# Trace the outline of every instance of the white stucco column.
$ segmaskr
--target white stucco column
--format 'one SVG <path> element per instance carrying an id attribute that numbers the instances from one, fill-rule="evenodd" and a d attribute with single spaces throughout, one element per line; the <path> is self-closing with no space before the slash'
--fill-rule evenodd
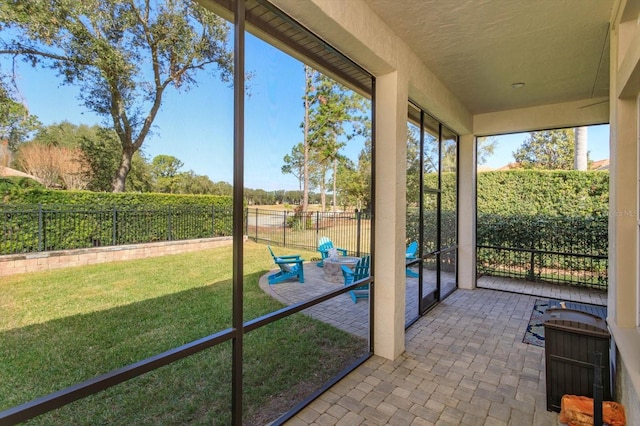
<path id="1" fill-rule="evenodd" d="M 610 87 L 610 176 L 609 201 L 609 268 L 608 313 L 613 326 L 633 328 L 637 327 L 638 303 L 638 244 L 638 181 L 640 177 L 638 173 L 638 146 L 640 142 L 640 112 L 638 108 L 639 93 L 636 79 L 632 77 L 640 68 L 640 55 L 632 55 L 627 49 L 635 30 L 638 36 L 635 20 L 630 20 L 612 27 L 611 44 L 610 72 L 612 77 Z"/>
<path id="2" fill-rule="evenodd" d="M 376 78 L 376 106 L 375 117 L 376 121 L 375 172 L 375 257 L 374 276 L 375 282 L 374 353 L 388 359 L 394 359 L 404 352 L 405 294 L 406 170 L 406 149 L 408 102 L 408 83 L 400 79 L 397 71 Z"/>
<path id="3" fill-rule="evenodd" d="M 461 135 L 459 140 L 458 199 L 458 287 L 464 289 L 473 289 L 476 285 L 476 138 L 472 135 Z"/>
<path id="4" fill-rule="evenodd" d="M 612 99 L 610 156 L 611 160 L 609 202 L 609 217 L 608 324 L 618 352 L 618 359 L 616 379 L 620 389 L 616 397 L 625 407 L 629 424 L 640 424 L 640 364 L 637 357 L 640 352 L 639 314 L 640 310 L 640 284 L 638 258 L 639 253 L 638 242 L 638 146 L 640 142 L 640 95 L 635 99 Z"/>
<path id="5" fill-rule="evenodd" d="M 625 100 L 617 99 L 612 110 L 610 153 L 611 163 L 610 180 L 609 255 L 609 308 L 614 320 L 619 327 L 635 327 L 637 311 L 636 305 L 638 300 L 636 278 L 638 250 L 637 232 L 638 222 L 637 174 L 638 166 L 637 147 L 638 141 L 636 100 Z"/>
<path id="6" fill-rule="evenodd" d="M 639 246 L 640 172 L 640 57 L 640 14 L 637 8 L 637 2 L 621 2 L 619 13 L 614 17 L 610 35 L 610 154 L 609 223 L 609 254 L 608 323 L 617 351 L 616 378 L 617 388 L 616 400 L 624 405 L 628 424 L 640 424 L 640 364 L 637 357 L 640 352 L 640 284 Z"/>

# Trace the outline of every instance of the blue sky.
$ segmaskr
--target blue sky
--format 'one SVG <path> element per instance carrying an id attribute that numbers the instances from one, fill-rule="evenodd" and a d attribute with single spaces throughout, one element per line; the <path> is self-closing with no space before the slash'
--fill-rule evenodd
<path id="1" fill-rule="evenodd" d="M 293 146 L 302 141 L 302 131 L 300 127 L 304 112 L 302 102 L 304 87 L 304 75 L 302 63 L 250 35 L 247 38 L 247 71 L 252 73 L 246 105 L 245 132 L 245 187 L 270 191 L 278 189 L 297 190 L 299 185 L 296 177 L 282 174 L 283 157 L 290 152 Z M 153 134 L 144 142 L 143 151 L 149 160 L 160 154 L 174 155 L 184 163 L 183 170 L 192 170 L 197 174 L 209 176 L 210 180 L 232 182 L 233 174 L 233 90 L 216 79 L 203 76 L 200 84 L 187 92 L 179 92 L 172 88 L 166 91 L 162 108 L 156 119 Z M 62 80 L 51 71 L 19 63 L 18 84 L 23 98 L 31 113 L 37 115 L 43 124 L 48 125 L 66 120 L 74 124 L 105 124 L 104 120 L 86 109 L 77 99 L 78 90 L 75 86 L 61 85 Z M 527 133 L 499 137 L 496 153 L 484 164 L 495 169 L 512 161 L 512 153 L 528 137 Z M 590 127 L 587 135 L 591 160 L 608 159 L 608 125 Z M 342 153 L 355 161 L 363 145 L 363 140 L 355 138 Z M 6 69 L 6 58 L 0 64 Z"/>
<path id="2" fill-rule="evenodd" d="M 270 191 L 280 189 L 299 190 L 299 182 L 294 176 L 281 174 L 283 159 L 303 137 L 300 125 L 304 116 L 302 98 L 304 91 L 304 72 L 302 63 L 248 34 L 247 39 L 246 70 L 253 75 L 248 84 L 248 95 L 245 107 L 245 187 Z M 200 175 L 206 175 L 215 182 L 220 181 L 233 182 L 233 90 L 228 85 L 202 73 L 198 79 L 199 84 L 188 91 L 179 92 L 173 87 L 165 92 L 162 107 L 154 122 L 153 134 L 145 140 L 142 150 L 149 160 L 160 154 L 173 155 L 184 163 L 183 171 L 191 170 Z M 96 124 L 113 125 L 85 108 L 77 98 L 79 88 L 61 84 L 61 79 L 50 70 L 32 67 L 19 62 L 18 85 L 23 99 L 32 114 L 36 115 L 44 125 L 48 125 L 66 120 L 74 124 Z M 354 138 L 343 150 L 343 154 L 355 161 L 363 146 L 363 138 Z M 0 66 L 6 70 L 8 61 L 0 59 Z"/>

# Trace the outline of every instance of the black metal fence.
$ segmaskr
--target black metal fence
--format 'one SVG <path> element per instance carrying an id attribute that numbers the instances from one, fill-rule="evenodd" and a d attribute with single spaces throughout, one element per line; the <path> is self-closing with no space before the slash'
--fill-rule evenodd
<path id="1" fill-rule="evenodd" d="M 477 223 L 477 273 L 481 274 L 519 278 L 527 280 L 566 284 L 599 289 L 608 289 L 608 216 L 590 217 L 505 216 L 479 213 Z"/>
<path id="2" fill-rule="evenodd" d="M 141 243 L 203 238 L 221 236 L 230 236 L 232 232 L 232 211 L 211 206 L 177 206 L 153 208 L 146 207 L 132 208 L 93 206 L 55 206 L 29 205 L 25 206 L 3 205 L 0 209 L 0 254 L 13 254 Z"/>
<path id="3" fill-rule="evenodd" d="M 230 209 L 223 209 L 212 206 L 176 206 L 157 208 L 130 208 L 90 206 L 1 205 L 0 210 L 0 255 L 71 249 L 224 236 L 232 235 L 232 213 Z M 505 216 L 479 213 L 477 223 L 477 270 L 479 274 L 509 277 L 606 289 L 608 284 L 608 217 L 585 217 Z M 361 256 L 370 253 L 371 229 L 371 215 L 367 212 L 315 212 L 299 213 L 250 208 L 245 209 L 245 234 L 253 241 L 315 251 L 320 236 L 330 237 L 335 246 L 347 249 L 350 255 Z M 407 223 L 407 229 L 412 229 L 412 223 Z"/>
<path id="4" fill-rule="evenodd" d="M 370 253 L 371 229 L 371 215 L 367 212 L 316 212 L 296 213 L 285 211 L 277 211 L 254 208 L 247 208 L 245 222 L 245 234 L 253 241 L 313 251 L 317 249 L 319 237 L 325 236 L 331 239 L 334 246 L 347 249 L 348 254 L 359 257 Z"/>

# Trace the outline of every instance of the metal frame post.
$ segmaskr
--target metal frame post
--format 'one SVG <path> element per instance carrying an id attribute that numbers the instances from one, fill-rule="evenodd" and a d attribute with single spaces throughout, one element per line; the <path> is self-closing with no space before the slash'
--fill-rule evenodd
<path id="1" fill-rule="evenodd" d="M 233 301 L 232 322 L 235 332 L 235 336 L 232 341 L 232 411 L 231 416 L 232 424 L 242 425 L 243 399 L 243 337 L 244 333 L 243 322 L 243 254 L 242 215 L 244 207 L 243 199 L 244 177 L 244 152 L 245 74 L 245 0 L 235 0 L 234 9 L 234 132 L 233 213 Z"/>

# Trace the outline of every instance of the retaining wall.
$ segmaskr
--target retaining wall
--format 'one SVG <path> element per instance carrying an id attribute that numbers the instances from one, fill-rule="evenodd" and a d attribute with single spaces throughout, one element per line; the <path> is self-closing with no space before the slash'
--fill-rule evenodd
<path id="1" fill-rule="evenodd" d="M 0 256 L 0 277 L 23 273 L 58 269 L 68 267 L 81 266 L 123 260 L 131 260 L 197 251 L 207 249 L 229 245 L 233 242 L 232 236 L 200 239 L 138 244 L 57 251 L 9 255 Z"/>

